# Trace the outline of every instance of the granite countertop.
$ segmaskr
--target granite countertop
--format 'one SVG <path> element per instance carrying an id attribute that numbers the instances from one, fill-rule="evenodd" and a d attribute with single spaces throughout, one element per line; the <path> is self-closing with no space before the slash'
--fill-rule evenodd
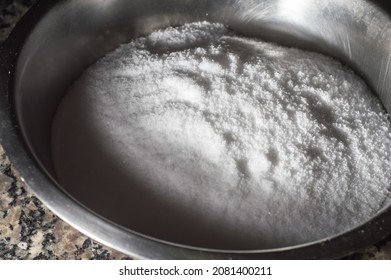
<path id="1" fill-rule="evenodd" d="M 58 218 L 37 199 L 28 186 L 20 180 L 17 172 L 9 161 L 4 151 L 0 145 L 0 259 L 130 259 L 125 255 L 92 240 Z M 0 4 L 0 43 L 4 41 L 18 20 L 36 0 L 2 0 Z M 347 259 L 391 259 L 391 235 L 384 240 L 362 251 L 345 258 Z"/>

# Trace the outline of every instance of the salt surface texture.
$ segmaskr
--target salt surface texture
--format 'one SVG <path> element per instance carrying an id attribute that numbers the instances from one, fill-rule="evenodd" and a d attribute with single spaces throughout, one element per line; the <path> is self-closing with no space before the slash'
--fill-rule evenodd
<path id="1" fill-rule="evenodd" d="M 391 181 L 391 133 L 390 124 L 380 102 L 351 70 L 331 58 L 318 54 L 281 46 L 235 35 L 222 25 L 203 22 L 160 30 L 122 46 L 90 67 L 71 88 L 59 107 L 53 126 L 53 159 L 60 182 L 77 198 L 98 212 L 130 228 L 156 237 L 192 245 L 231 249 L 268 248 L 304 243 L 340 233 L 366 221 L 388 203 Z"/>

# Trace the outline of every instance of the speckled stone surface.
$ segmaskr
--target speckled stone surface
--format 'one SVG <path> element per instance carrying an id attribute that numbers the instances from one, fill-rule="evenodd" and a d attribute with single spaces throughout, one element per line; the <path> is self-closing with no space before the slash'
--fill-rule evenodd
<path id="1" fill-rule="evenodd" d="M 10 163 L 4 151 L 0 145 L 0 259 L 128 259 L 128 257 L 116 251 L 106 247 L 92 240 L 79 232 L 58 218 L 37 199 L 29 188 L 20 179 L 17 172 Z M 0 0 L 0 43 L 4 41 L 18 20 L 36 0 Z M 347 257 L 344 259 L 386 259 L 391 260 L 391 236 L 384 240 L 362 251 Z"/>

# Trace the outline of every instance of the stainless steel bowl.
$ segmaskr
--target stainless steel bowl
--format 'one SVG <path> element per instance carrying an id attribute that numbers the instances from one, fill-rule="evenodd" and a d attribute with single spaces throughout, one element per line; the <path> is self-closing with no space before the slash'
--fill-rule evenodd
<path id="1" fill-rule="evenodd" d="M 76 0 L 60 1 L 42 0 L 32 8 L 17 26 L 8 40 L 1 48 L 0 97 L 0 111 L 1 123 L 0 140 L 12 162 L 39 198 L 56 214 L 82 232 L 99 241 L 132 256 L 140 258 L 187 259 L 262 259 L 329 258 L 343 256 L 359 248 L 379 240 L 391 232 L 391 208 L 386 208 L 370 221 L 347 232 L 318 241 L 284 248 L 270 249 L 255 248 L 251 250 L 217 250 L 191 247 L 155 239 L 135 232 L 130 228 L 125 228 L 102 216 L 78 202 L 78 197 L 60 186 L 56 179 L 51 160 L 50 141 L 52 120 L 58 105 L 67 89 L 86 67 L 120 44 L 159 28 L 204 20 L 224 23 L 234 30 L 243 34 L 328 54 L 350 65 L 365 79 L 382 101 L 387 111 L 391 113 L 391 73 L 390 69 L 391 53 L 391 5 L 384 1 L 352 0 L 348 1 L 330 0 L 181 0 Z"/>

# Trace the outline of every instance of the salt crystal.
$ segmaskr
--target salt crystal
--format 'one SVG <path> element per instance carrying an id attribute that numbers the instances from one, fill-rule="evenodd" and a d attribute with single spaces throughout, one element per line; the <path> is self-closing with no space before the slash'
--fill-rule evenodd
<path id="1" fill-rule="evenodd" d="M 87 174 L 80 174 L 73 162 L 88 165 L 87 155 L 101 153 L 88 145 L 80 147 L 79 141 L 86 137 L 103 139 L 107 150 L 113 151 L 113 158 L 131 170 L 137 171 L 148 183 L 144 186 L 164 200 L 168 200 L 209 223 L 213 230 L 232 231 L 239 238 L 268 248 L 298 244 L 332 236 L 352 228 L 370 219 L 389 202 L 391 179 L 391 130 L 387 115 L 378 99 L 372 94 L 367 86 L 353 71 L 327 56 L 238 36 L 222 25 L 202 22 L 156 31 L 146 37 L 138 38 L 110 53 L 89 68 L 71 88 L 58 109 L 53 131 L 53 159 L 60 181 L 66 186 L 77 185 L 81 188 L 86 176 L 104 173 L 105 169 L 96 169 Z M 91 135 L 76 127 L 85 119 L 91 120 Z M 165 209 L 156 209 L 156 221 L 161 213 Z M 206 230 L 201 235 L 209 235 Z"/>

